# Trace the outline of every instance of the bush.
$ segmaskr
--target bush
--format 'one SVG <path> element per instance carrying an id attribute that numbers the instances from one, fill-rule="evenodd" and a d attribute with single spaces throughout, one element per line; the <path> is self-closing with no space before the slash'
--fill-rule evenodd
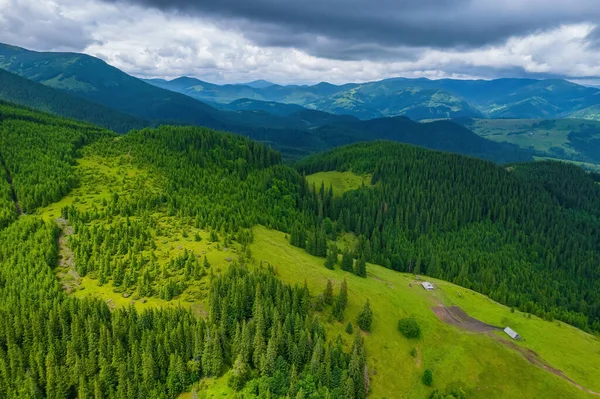
<path id="1" fill-rule="evenodd" d="M 433 383 L 433 375 L 431 370 L 430 369 L 426 369 L 423 375 L 422 379 L 423 383 L 427 386 L 431 386 Z"/>
<path id="2" fill-rule="evenodd" d="M 398 329 L 405 337 L 410 339 L 413 338 L 419 338 L 421 334 L 420 328 L 416 320 L 412 317 L 408 318 L 404 318 L 398 321 Z"/>
<path id="3" fill-rule="evenodd" d="M 353 333 L 353 326 L 351 322 L 349 322 L 346 327 L 346 330 L 345 330 L 348 334 L 352 335 Z"/>

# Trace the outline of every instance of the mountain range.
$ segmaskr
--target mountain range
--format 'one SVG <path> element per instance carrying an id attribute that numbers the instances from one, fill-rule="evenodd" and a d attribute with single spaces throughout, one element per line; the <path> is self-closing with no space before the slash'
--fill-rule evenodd
<path id="1" fill-rule="evenodd" d="M 466 117 L 479 118 L 557 118 L 574 117 L 590 119 L 600 119 L 600 89 L 582 86 L 565 80 L 555 79 L 542 80 L 528 79 L 465 80 L 442 79 L 438 80 L 395 78 L 372 82 L 337 85 L 322 83 L 310 86 L 284 86 L 273 84 L 260 86 L 240 85 L 217 85 L 188 77 L 181 77 L 170 81 L 151 79 L 146 81 L 159 87 L 185 94 L 194 98 L 215 103 L 227 104 L 240 99 L 286 103 L 336 114 L 349 114 L 361 119 L 370 119 L 402 115 L 417 120 Z"/>
<path id="2" fill-rule="evenodd" d="M 129 75 L 99 59 L 85 54 L 50 52 L 37 52 L 7 45 L 0 45 L 0 68 L 26 79 L 19 79 L 6 73 L 0 76 L 14 87 L 16 81 L 29 88 L 26 96 L 18 94 L 25 90 L 13 89 L 0 92 L 0 99 L 84 120 L 114 129 L 114 116 L 121 115 L 116 119 L 130 118 L 129 127 L 140 127 L 163 124 L 181 124 L 198 125 L 236 133 L 271 144 L 289 158 L 297 158 L 306 154 L 360 141 L 385 139 L 483 158 L 497 162 L 518 162 L 532 159 L 531 153 L 512 144 L 494 142 L 481 137 L 464 127 L 449 121 L 439 121 L 432 123 L 418 123 L 401 116 L 363 120 L 351 115 L 339 115 L 290 104 L 249 100 L 237 100 L 225 105 L 215 101 L 212 106 L 189 95 L 158 87 L 162 85 L 176 86 L 179 91 L 195 83 L 193 79 L 177 79 L 173 82 L 154 80 L 149 83 Z M 253 82 L 252 87 L 247 85 L 207 86 L 217 91 L 226 90 L 232 93 L 249 93 L 256 90 L 284 91 L 288 88 L 263 82 Z M 88 111 L 75 112 L 71 104 L 81 100 L 88 108 L 96 105 L 95 112 L 106 117 L 90 116 Z M 308 89 L 315 91 L 334 93 L 339 86 L 321 84 Z M 115 130 L 126 130 L 127 123 L 119 123 L 124 127 Z M 62 101 L 50 100 L 54 96 Z M 36 90 L 40 91 L 38 95 L 31 94 Z"/>

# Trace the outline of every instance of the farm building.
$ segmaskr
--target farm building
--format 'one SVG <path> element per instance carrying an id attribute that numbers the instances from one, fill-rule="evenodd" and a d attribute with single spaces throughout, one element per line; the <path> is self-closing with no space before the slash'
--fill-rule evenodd
<path id="1" fill-rule="evenodd" d="M 423 282 L 422 285 L 425 290 L 432 291 L 434 288 L 434 286 L 429 282 Z"/>
<path id="2" fill-rule="evenodd" d="M 504 330 L 504 332 L 512 338 L 516 340 L 520 339 L 521 338 L 520 335 L 509 327 L 506 327 Z"/>

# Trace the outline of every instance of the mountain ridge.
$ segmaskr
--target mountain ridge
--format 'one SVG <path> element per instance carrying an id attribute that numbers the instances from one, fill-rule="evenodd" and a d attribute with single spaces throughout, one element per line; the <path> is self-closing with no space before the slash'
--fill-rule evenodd
<path id="1" fill-rule="evenodd" d="M 271 101 L 301 105 L 308 108 L 340 114 L 349 114 L 365 119 L 402 115 L 418 120 L 436 118 L 475 117 L 503 117 L 510 108 L 509 116 L 528 118 L 566 117 L 581 110 L 600 104 L 600 89 L 583 86 L 561 79 L 504 78 L 488 80 L 480 80 L 387 78 L 382 80 L 362 83 L 348 83 L 339 85 L 323 82 L 313 85 L 300 86 L 296 85 L 276 85 L 260 88 L 237 85 L 238 93 L 229 85 L 210 85 L 210 90 L 193 90 L 189 87 L 178 86 L 174 83 L 177 79 L 159 83 L 162 88 L 179 91 L 198 99 L 209 99 L 216 102 L 227 103 L 243 98 L 264 101 Z M 397 102 L 411 103 L 411 107 L 389 109 L 388 105 Z M 523 106 L 537 102 L 547 103 L 545 107 Z M 193 81 L 199 84 L 201 80 Z"/>
<path id="2" fill-rule="evenodd" d="M 207 92 L 214 97 L 213 90 L 226 90 L 232 93 L 239 92 L 240 87 L 235 85 L 218 86 L 187 77 L 175 79 L 169 82 L 190 93 L 181 93 L 161 88 L 140 79 L 131 76 L 99 59 L 85 54 L 36 52 L 0 45 L 0 68 L 61 91 L 69 95 L 84 99 L 149 122 L 155 124 L 198 125 L 239 134 L 250 138 L 268 143 L 285 153 L 287 158 L 296 158 L 337 145 L 383 138 L 398 139 L 404 137 L 412 137 L 410 143 L 440 149 L 439 143 L 446 143 L 449 150 L 500 162 L 515 162 L 533 159 L 528 151 L 517 151 L 515 146 L 490 142 L 480 145 L 481 138 L 466 128 L 455 125 L 435 125 L 423 127 L 420 123 L 392 119 L 384 123 L 389 131 L 371 131 L 373 124 L 365 124 L 355 118 L 325 113 L 295 106 L 258 103 L 262 108 L 244 107 L 241 102 L 230 109 L 221 104 L 218 109 L 192 97 L 193 92 Z M 307 89 L 311 97 L 317 97 L 320 91 L 329 93 L 339 90 L 338 86 L 323 83 Z M 272 85 L 260 90 L 286 96 L 287 87 Z M 453 135 L 467 141 L 464 147 L 469 149 L 462 152 L 461 145 Z M 266 111 L 270 107 L 279 107 L 279 114 Z M 252 93 L 259 89 L 243 87 L 244 91 Z M 156 85 L 164 84 L 162 80 L 151 80 Z"/>

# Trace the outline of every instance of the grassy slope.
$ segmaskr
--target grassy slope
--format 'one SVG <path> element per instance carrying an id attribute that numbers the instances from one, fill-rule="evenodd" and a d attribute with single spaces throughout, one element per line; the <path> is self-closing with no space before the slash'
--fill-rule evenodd
<path id="1" fill-rule="evenodd" d="M 109 199 L 115 192 L 120 196 L 126 196 L 143 186 L 158 189 L 156 178 L 128 163 L 124 157 L 109 159 L 89 154 L 78 160 L 76 171 L 81 183 L 80 187 L 76 188 L 60 201 L 38 211 L 45 220 L 53 220 L 60 217 L 62 207 L 73 205 L 82 210 L 91 210 L 95 207 L 101 210 L 103 199 Z M 157 250 L 155 251 L 159 264 L 164 264 L 185 250 L 192 251 L 199 257 L 206 255 L 215 273 L 228 266 L 227 258 L 235 257 L 236 247 L 225 249 L 209 241 L 209 232 L 195 228 L 191 222 L 161 214 L 154 214 L 160 225 L 160 235 L 153 231 Z M 57 274 L 63 275 L 61 279 L 67 278 L 71 281 L 62 281 L 75 285 L 74 296 L 81 298 L 90 297 L 98 297 L 111 302 L 115 306 L 127 306 L 132 303 L 139 309 L 157 306 L 190 306 L 197 314 L 202 313 L 203 301 L 197 299 L 199 292 L 208 290 L 208 276 L 190 286 L 183 294 L 171 301 L 166 301 L 157 297 L 148 297 L 144 303 L 135 297 L 125 297 L 120 293 L 114 291 L 111 283 L 98 287 L 97 280 L 89 277 L 80 278 L 68 274 L 67 268 L 57 268 Z M 203 240 L 197 242 L 193 238 L 197 231 Z"/>
<path id="2" fill-rule="evenodd" d="M 572 129 L 580 124 L 575 121 L 569 124 L 568 120 L 560 121 L 556 121 L 549 126 L 538 126 L 541 120 L 529 119 L 479 119 L 473 121 L 469 128 L 483 137 L 499 142 L 510 142 L 524 148 L 532 147 L 541 151 L 549 151 L 551 147 L 560 147 L 573 154 L 575 151 L 567 146 L 569 141 L 567 136 Z"/>
<path id="3" fill-rule="evenodd" d="M 326 171 L 328 172 L 321 172 L 310 175 L 306 177 L 310 187 L 314 184 L 317 189 L 320 187 L 321 183 L 324 183 L 325 189 L 329 189 L 330 185 L 332 186 L 334 195 L 340 195 L 347 191 L 359 188 L 363 184 L 367 185 L 371 184 L 371 175 L 359 176 L 351 172 Z"/>
<path id="4" fill-rule="evenodd" d="M 598 131 L 593 137 L 597 139 L 600 138 L 600 122 L 580 119 L 559 119 L 553 120 L 525 119 L 475 119 L 465 126 L 484 138 L 499 142 L 508 142 L 517 145 L 522 148 L 532 148 L 537 151 L 552 154 L 555 148 L 569 156 L 582 160 L 586 157 L 572 146 L 569 137 L 569 133 L 582 131 L 588 129 Z"/>
<path id="5" fill-rule="evenodd" d="M 369 278 L 363 279 L 338 270 L 330 271 L 323 266 L 323 260 L 309 255 L 304 251 L 290 246 L 282 233 L 257 227 L 252 251 L 256 260 L 264 260 L 275 265 L 280 277 L 286 282 L 301 283 L 305 281 L 314 294 L 324 289 L 327 278 L 336 282 L 334 292 L 343 278 L 347 278 L 349 287 L 349 306 L 345 320 L 354 321 L 365 300 L 369 299 L 375 314 L 373 332 L 366 338 L 370 367 L 376 373 L 372 377 L 372 398 L 399 397 L 398 392 L 406 393 L 405 397 L 424 398 L 430 390 L 421 384 L 420 378 L 425 368 L 433 369 L 435 382 L 434 387 L 443 388 L 449 385 L 463 386 L 469 398 L 518 397 L 556 397 L 569 398 L 589 396 L 562 379 L 530 364 L 518 353 L 486 335 L 468 333 L 440 322 L 429 308 L 438 303 L 449 305 L 458 304 L 475 317 L 500 325 L 510 324 L 528 340 L 519 344 L 533 349 L 554 367 L 562 370 L 574 380 L 591 389 L 600 390 L 600 343 L 596 338 L 568 326 L 546 322 L 534 317 L 529 319 L 518 313 L 512 314 L 509 309 L 471 291 L 440 281 L 433 281 L 442 288 L 430 293 L 415 285 L 411 275 L 402 274 L 374 265 L 369 265 Z M 423 339 L 411 342 L 403 337 L 396 330 L 397 319 L 413 314 L 417 318 L 423 330 Z M 330 334 L 341 333 L 349 344 L 351 338 L 343 332 L 344 325 L 335 323 L 330 325 Z M 420 355 L 415 359 L 408 354 L 416 346 Z M 462 291 L 462 299 L 458 299 L 458 291 Z"/>

